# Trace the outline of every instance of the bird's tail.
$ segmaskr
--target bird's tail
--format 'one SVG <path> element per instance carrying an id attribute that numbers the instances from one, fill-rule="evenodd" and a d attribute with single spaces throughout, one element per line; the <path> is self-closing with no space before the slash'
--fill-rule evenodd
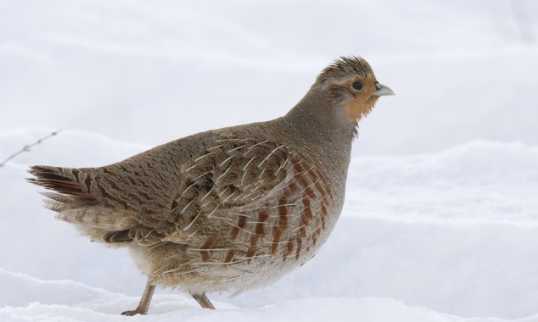
<path id="1" fill-rule="evenodd" d="M 46 207 L 55 212 L 58 219 L 74 224 L 84 233 L 94 240 L 109 242 L 125 242 L 130 241 L 122 234 L 134 225 L 133 217 L 126 211 L 112 208 L 103 203 L 102 196 L 95 190 L 96 171 L 92 168 L 76 169 L 46 166 L 32 166 L 28 172 L 34 177 L 27 179 L 30 183 L 35 184 L 50 191 L 42 193 L 46 198 Z M 121 241 L 111 240 L 111 236 L 122 236 Z"/>
<path id="2" fill-rule="evenodd" d="M 71 209 L 99 205 L 99 197 L 91 192 L 91 185 L 92 177 L 89 170 L 64 168 L 48 166 L 32 166 L 28 172 L 34 176 L 27 179 L 29 182 L 38 185 L 50 191 L 43 194 L 47 197 L 47 207 L 54 211 L 59 212 Z"/>

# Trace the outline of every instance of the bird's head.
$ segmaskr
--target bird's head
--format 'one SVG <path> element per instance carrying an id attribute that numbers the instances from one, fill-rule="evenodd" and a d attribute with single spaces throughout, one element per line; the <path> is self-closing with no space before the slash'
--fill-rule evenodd
<path id="1" fill-rule="evenodd" d="M 378 82 L 369 64 L 363 58 L 355 57 L 341 57 L 322 71 L 308 92 L 303 98 L 287 115 L 285 119 L 291 122 L 291 127 L 296 128 L 302 133 L 314 140 L 325 137 L 334 142 L 340 142 L 344 144 L 350 143 L 352 138 L 356 137 L 359 121 L 371 111 L 380 97 L 395 94 L 390 88 Z"/>
<path id="2" fill-rule="evenodd" d="M 324 69 L 318 77 L 312 88 L 313 91 L 317 91 L 329 100 L 329 108 L 336 109 L 334 112 L 338 113 L 350 122 L 356 124 L 362 117 L 367 115 L 373 108 L 379 97 L 389 95 L 395 95 L 391 88 L 378 82 L 370 66 L 365 59 L 357 57 L 342 57 Z"/>

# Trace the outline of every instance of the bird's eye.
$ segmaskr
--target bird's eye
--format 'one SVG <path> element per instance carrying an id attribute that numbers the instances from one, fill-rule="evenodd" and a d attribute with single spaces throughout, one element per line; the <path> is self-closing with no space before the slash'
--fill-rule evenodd
<path id="1" fill-rule="evenodd" d="M 353 89 L 357 90 L 358 91 L 362 89 L 363 87 L 363 85 L 361 81 L 354 81 L 352 84 Z"/>

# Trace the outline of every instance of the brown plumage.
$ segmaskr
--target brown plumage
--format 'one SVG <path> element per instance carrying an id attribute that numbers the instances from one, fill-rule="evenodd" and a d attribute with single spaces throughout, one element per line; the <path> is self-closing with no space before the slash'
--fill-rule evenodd
<path id="1" fill-rule="evenodd" d="M 45 166 L 33 166 L 29 172 L 35 177 L 29 181 L 52 191 L 46 193 L 48 205 L 60 219 L 73 224 L 92 239 L 111 245 L 128 247 L 140 269 L 148 276 L 148 283 L 138 308 L 124 313 L 129 315 L 146 313 L 156 285 L 176 287 L 188 291 L 203 308 L 214 308 L 204 293 L 212 291 L 241 291 L 275 279 L 313 257 L 332 229 L 342 208 L 352 140 L 359 120 L 370 112 L 379 96 L 393 94 L 390 89 L 378 83 L 369 65 L 361 58 L 342 58 L 324 70 L 304 98 L 285 116 L 271 121 L 209 131 L 167 143 L 118 163 L 98 168 L 71 169 Z"/>

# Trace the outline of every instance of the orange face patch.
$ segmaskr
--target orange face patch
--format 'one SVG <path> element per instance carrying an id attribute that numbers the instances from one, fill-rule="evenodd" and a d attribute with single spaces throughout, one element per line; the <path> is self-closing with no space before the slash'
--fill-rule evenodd
<path id="1" fill-rule="evenodd" d="M 343 105 L 346 116 L 353 121 L 357 121 L 361 118 L 369 113 L 373 108 L 378 97 L 373 95 L 376 90 L 376 81 L 372 74 L 364 78 L 350 78 L 339 84 L 339 86 L 346 88 L 353 97 Z M 359 80 L 362 84 L 362 89 L 357 90 L 353 87 L 353 83 Z"/>
<path id="2" fill-rule="evenodd" d="M 344 106 L 345 113 L 347 117 L 348 117 L 353 121 L 357 121 L 364 116 L 366 116 L 373 108 L 377 100 L 377 96 L 371 96 L 367 98 L 364 97 L 364 93 L 358 95 L 351 100 L 346 104 Z"/>

